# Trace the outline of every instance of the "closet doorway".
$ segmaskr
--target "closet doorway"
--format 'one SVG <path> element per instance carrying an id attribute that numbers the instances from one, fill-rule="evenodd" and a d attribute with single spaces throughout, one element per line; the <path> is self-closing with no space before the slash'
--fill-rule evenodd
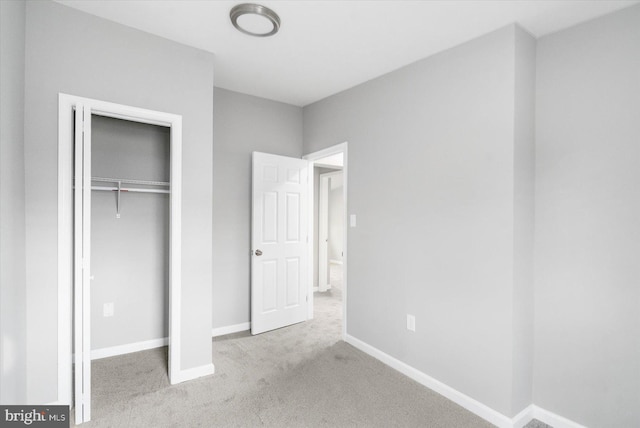
<path id="1" fill-rule="evenodd" d="M 160 272 L 159 277 L 168 278 L 168 375 L 171 383 L 180 382 L 180 317 L 181 215 L 181 116 L 131 107 L 91 99 L 59 94 L 59 210 L 58 214 L 59 242 L 59 329 L 58 402 L 74 405 L 75 423 L 82 423 L 91 420 L 91 299 L 92 265 L 97 268 L 101 263 L 92 263 L 92 245 L 100 242 L 92 242 L 92 191 L 101 210 L 106 206 L 105 194 L 112 196 L 112 214 L 117 220 L 122 214 L 128 193 L 160 194 L 168 200 L 168 212 L 158 214 L 158 220 L 168 225 L 168 248 L 155 263 L 162 269 L 168 255 L 168 273 Z M 154 148 L 161 158 L 163 150 L 169 152 L 169 181 L 153 171 L 148 179 L 115 176 L 99 177 L 92 174 L 92 163 L 100 159 L 112 162 L 111 156 L 104 146 L 104 141 L 93 147 L 92 134 L 94 117 L 99 128 L 116 119 L 123 129 L 135 129 L 138 124 L 156 125 L 166 129 L 156 133 L 168 135 L 169 148 Z M 115 309 L 111 304 L 104 304 L 104 317 Z M 104 242 L 104 230 L 93 237 Z M 104 171 L 104 167 L 98 163 L 95 169 Z M 95 254 L 105 256 L 104 248 Z M 114 265 L 116 271 L 124 266 Z M 135 260 L 130 265 L 135 271 Z"/>

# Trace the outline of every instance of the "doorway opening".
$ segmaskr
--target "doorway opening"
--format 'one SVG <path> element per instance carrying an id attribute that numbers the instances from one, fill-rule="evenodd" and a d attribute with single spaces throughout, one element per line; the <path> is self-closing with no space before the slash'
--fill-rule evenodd
<path id="1" fill-rule="evenodd" d="M 343 192 L 343 180 L 342 165 L 329 168 L 321 160 L 314 165 L 314 199 L 317 210 L 314 210 L 314 234 L 317 238 L 314 247 L 314 265 L 316 273 L 314 275 L 314 291 L 324 292 L 329 291 L 336 287 L 341 287 L 342 275 L 344 213 Z"/>
<path id="2" fill-rule="evenodd" d="M 58 403 L 73 405 L 76 424 L 91 421 L 91 355 L 108 353 L 119 354 L 169 344 L 167 370 L 170 383 L 185 381 L 180 365 L 181 227 L 181 116 L 68 95 L 60 93 L 59 102 L 58 255 L 58 347 Z M 100 301 L 100 293 L 114 293 L 115 289 L 94 288 L 95 272 L 108 282 L 113 271 L 124 270 L 141 278 L 149 274 L 140 266 L 139 259 L 150 255 L 139 254 L 136 260 L 114 262 L 110 253 L 126 251 L 114 249 L 92 253 L 92 247 L 111 238 L 116 233 L 94 232 L 92 241 L 92 220 L 103 226 L 119 221 L 127 202 L 129 214 L 140 198 L 124 198 L 130 193 L 145 197 L 161 196 L 150 203 L 150 207 L 165 206 L 157 214 L 156 228 L 168 228 L 167 232 L 157 235 L 150 229 L 146 234 L 169 244 L 149 261 L 161 270 L 157 275 L 163 283 L 152 292 L 159 304 L 148 318 L 168 317 L 168 321 L 153 327 L 169 334 L 157 340 L 143 341 L 132 348 L 128 344 L 112 346 L 112 327 L 104 334 L 99 333 L 99 323 L 94 320 L 96 331 L 92 327 L 92 315 L 110 317 L 131 305 L 137 314 L 150 309 L 145 297 L 136 303 L 131 290 L 121 290 L 126 296 L 118 306 L 115 294 L 106 298 L 107 302 Z M 140 179 L 118 176 L 118 171 L 109 172 L 109 177 L 99 177 L 93 174 L 92 167 L 99 173 L 101 168 L 118 166 L 111 152 L 121 141 L 111 143 L 101 148 L 101 126 L 118 123 L 134 134 L 142 129 L 149 129 L 168 145 L 152 147 L 160 161 L 152 168 L 163 177 Z M 138 172 L 144 168 L 134 156 L 120 161 L 129 165 L 128 170 Z M 92 204 L 102 216 L 111 210 L 112 218 L 92 218 Z M 148 226 L 139 220 L 132 223 L 134 233 Z M 92 346 L 92 333 L 97 333 L 99 352 Z M 125 321 L 122 330 L 131 334 L 131 324 Z M 99 299 L 91 299 L 93 292 Z M 97 309 L 91 305 L 100 302 Z"/>
<path id="3" fill-rule="evenodd" d="M 309 161 L 310 179 L 310 192 L 313 196 L 313 203 L 310 212 L 310 260 L 313 260 L 313 269 L 310 269 L 308 319 L 314 318 L 314 312 L 320 309 L 325 317 L 340 318 L 342 339 L 346 338 L 347 278 L 347 142 L 304 156 Z"/>

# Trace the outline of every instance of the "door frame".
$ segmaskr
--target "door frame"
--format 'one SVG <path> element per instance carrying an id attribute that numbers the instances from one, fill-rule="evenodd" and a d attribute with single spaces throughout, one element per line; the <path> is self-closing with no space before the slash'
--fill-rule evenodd
<path id="1" fill-rule="evenodd" d="M 343 309 L 342 324 L 342 339 L 345 340 L 347 333 L 347 310 L 348 288 L 348 224 L 348 141 L 302 156 L 309 161 L 309 187 L 310 195 L 314 195 L 315 180 L 315 176 L 312 172 L 316 162 L 323 158 L 333 155 L 343 153 L 343 165 L 342 169 L 343 177 L 343 200 L 344 212 L 343 245 L 343 281 L 342 304 Z M 314 245 L 314 215 L 315 209 L 314 202 L 314 198 L 310 196 L 309 225 L 309 244 L 310 260 L 313 260 Z M 313 269 L 310 268 L 308 278 L 308 291 L 309 295 L 308 310 L 308 319 L 313 319 L 314 315 L 314 306 L 313 289 L 314 285 L 313 276 Z"/>
<path id="2" fill-rule="evenodd" d="M 92 114 L 136 122 L 162 126 L 170 128 L 170 207 L 169 316 L 169 354 L 168 362 L 170 383 L 174 384 L 183 381 L 180 360 L 181 328 L 181 212 L 182 180 L 182 116 L 61 93 L 59 93 L 58 102 L 58 300 L 58 395 L 56 404 L 72 405 L 73 383 L 72 372 L 74 347 L 71 340 L 73 332 L 72 315 L 74 309 L 73 298 L 73 205 L 74 119 L 73 110 L 76 105 L 89 106 Z M 90 354 L 81 357 L 91 359 Z"/>
<path id="3" fill-rule="evenodd" d="M 329 195 L 331 182 L 330 179 L 334 177 L 342 174 L 342 168 L 336 171 L 319 174 L 318 203 L 318 291 L 327 291 L 330 287 L 330 279 L 328 274 L 330 262 L 329 255 L 329 247 L 326 242 L 323 249 L 322 237 L 323 231 L 327 237 L 327 242 L 330 229 L 329 212 L 330 208 L 329 203 Z"/>

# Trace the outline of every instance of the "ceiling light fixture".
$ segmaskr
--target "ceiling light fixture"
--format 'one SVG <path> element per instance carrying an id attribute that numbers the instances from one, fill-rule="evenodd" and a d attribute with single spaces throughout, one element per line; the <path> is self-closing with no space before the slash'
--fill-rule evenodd
<path id="1" fill-rule="evenodd" d="M 230 14 L 231 21 L 235 28 L 244 33 L 252 36 L 261 37 L 265 37 L 273 35 L 277 33 L 280 27 L 280 18 L 274 11 L 261 5 L 245 3 L 237 5 L 231 9 Z"/>

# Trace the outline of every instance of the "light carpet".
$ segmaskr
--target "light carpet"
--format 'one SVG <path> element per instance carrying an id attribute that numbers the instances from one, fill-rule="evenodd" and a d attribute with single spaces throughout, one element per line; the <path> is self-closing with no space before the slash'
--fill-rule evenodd
<path id="1" fill-rule="evenodd" d="M 169 385 L 167 374 L 167 347 L 93 361 L 93 394 L 92 421 L 82 425 L 87 428 L 100 427 L 395 427 L 488 427 L 492 425 L 440 395 L 432 391 L 340 340 L 342 306 L 340 283 L 332 272 L 332 290 L 315 294 L 315 318 L 307 322 L 255 336 L 243 332 L 213 339 L 213 360 L 216 370 L 214 375 L 177 385 Z"/>

